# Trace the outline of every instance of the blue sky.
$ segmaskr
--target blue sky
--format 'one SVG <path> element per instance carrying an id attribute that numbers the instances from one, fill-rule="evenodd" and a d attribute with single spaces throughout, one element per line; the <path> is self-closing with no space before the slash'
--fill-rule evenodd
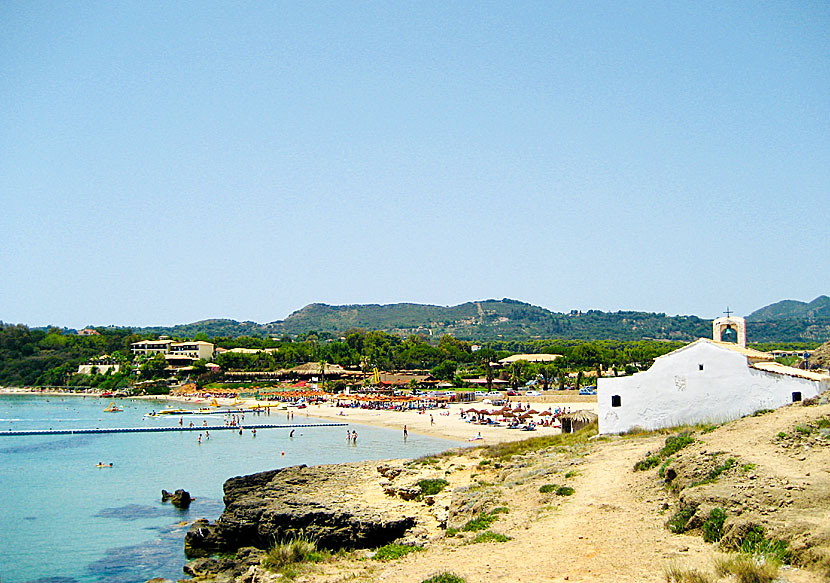
<path id="1" fill-rule="evenodd" d="M 553 309 L 641 310 L 715 317 L 728 305 L 740 315 L 785 298 L 807 300 L 830 292 L 828 228 L 830 171 L 830 4 L 824 2 L 60 2 L 6 1 L 0 12 L 0 320 L 38 325 L 174 324 L 218 316 L 263 322 L 279 319 L 313 301 L 334 304 L 412 302 L 451 305 L 471 300 L 509 297 Z"/>

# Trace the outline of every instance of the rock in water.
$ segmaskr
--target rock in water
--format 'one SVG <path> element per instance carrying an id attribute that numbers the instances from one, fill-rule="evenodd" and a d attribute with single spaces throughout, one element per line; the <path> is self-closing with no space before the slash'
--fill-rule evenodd
<path id="1" fill-rule="evenodd" d="M 188 492 L 182 489 L 177 489 L 173 494 L 165 490 L 162 490 L 162 502 L 168 501 L 176 507 L 184 509 L 188 508 L 193 499 Z"/>
<path id="2" fill-rule="evenodd" d="M 275 542 L 304 537 L 315 541 L 319 547 L 331 549 L 350 548 L 369 548 L 382 546 L 400 537 L 416 523 L 416 519 L 391 508 L 368 503 L 363 495 L 377 489 L 376 498 L 384 499 L 373 464 L 361 462 L 310 467 L 296 466 L 228 479 L 224 485 L 225 511 L 214 524 L 202 519 L 193 524 L 185 539 L 185 552 L 188 557 L 200 557 L 218 553 L 229 553 L 243 547 L 270 548 Z"/>

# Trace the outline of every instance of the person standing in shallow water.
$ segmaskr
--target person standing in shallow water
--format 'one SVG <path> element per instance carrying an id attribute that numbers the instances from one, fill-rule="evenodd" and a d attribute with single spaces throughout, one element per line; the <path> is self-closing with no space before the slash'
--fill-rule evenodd
<path id="1" fill-rule="evenodd" d="M 403 430 L 403 436 L 405 440 L 408 436 L 408 432 L 407 427 L 408 426 L 404 425 Z"/>

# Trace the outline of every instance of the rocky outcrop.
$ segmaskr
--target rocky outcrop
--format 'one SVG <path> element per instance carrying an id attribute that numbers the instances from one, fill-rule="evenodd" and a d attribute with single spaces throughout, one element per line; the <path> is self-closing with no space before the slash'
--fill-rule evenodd
<path id="1" fill-rule="evenodd" d="M 185 539 L 185 552 L 190 557 L 203 557 L 216 553 L 233 553 L 244 547 L 267 549 L 276 542 L 302 536 L 316 541 L 319 547 L 331 549 L 379 547 L 401 537 L 415 524 L 416 519 L 407 513 L 368 500 L 366 496 L 376 491 L 380 502 L 385 497 L 378 481 L 378 474 L 373 464 L 364 462 L 310 467 L 297 466 L 229 479 L 224 486 L 225 511 L 214 524 L 202 519 L 193 524 Z"/>
<path id="2" fill-rule="evenodd" d="M 165 490 L 162 490 L 162 502 L 168 501 L 173 505 L 179 508 L 185 509 L 188 508 L 193 499 L 189 493 L 182 489 L 177 489 L 173 494 Z"/>

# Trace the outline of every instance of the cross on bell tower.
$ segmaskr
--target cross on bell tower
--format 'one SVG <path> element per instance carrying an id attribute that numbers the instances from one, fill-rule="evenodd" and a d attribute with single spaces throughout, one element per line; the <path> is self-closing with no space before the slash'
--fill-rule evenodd
<path id="1" fill-rule="evenodd" d="M 728 306 L 725 312 L 726 316 L 718 318 L 713 321 L 713 340 L 722 341 L 723 332 L 727 330 L 734 330 L 737 334 L 737 345 L 746 347 L 746 323 L 744 318 L 736 316 L 732 316 L 732 312 Z"/>

